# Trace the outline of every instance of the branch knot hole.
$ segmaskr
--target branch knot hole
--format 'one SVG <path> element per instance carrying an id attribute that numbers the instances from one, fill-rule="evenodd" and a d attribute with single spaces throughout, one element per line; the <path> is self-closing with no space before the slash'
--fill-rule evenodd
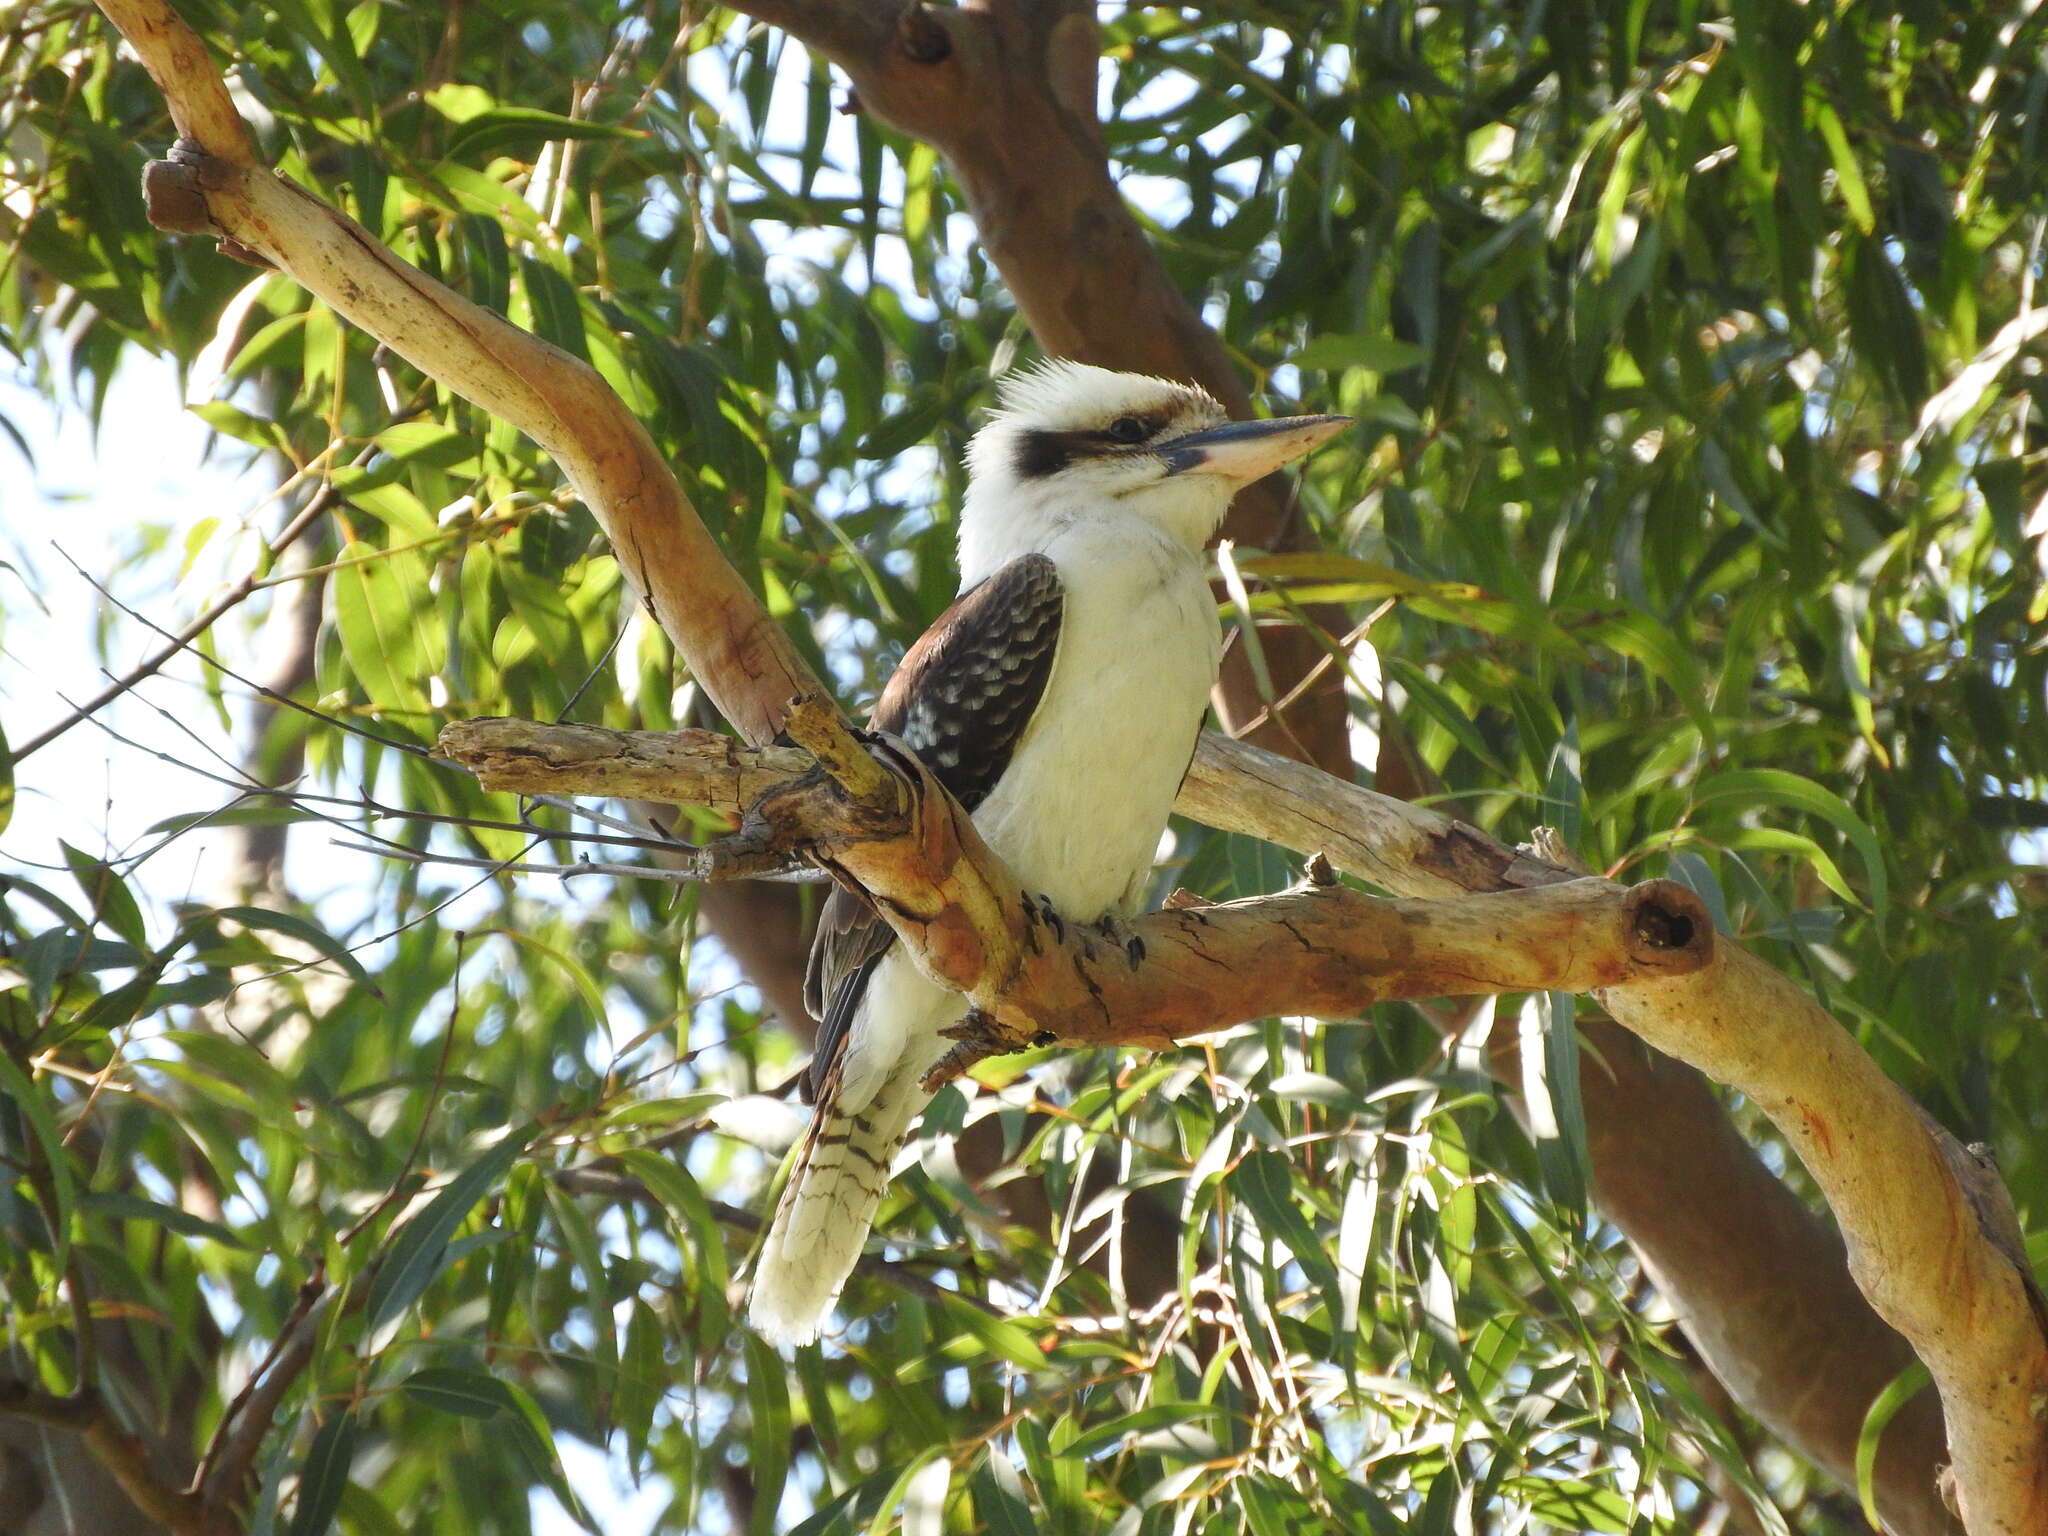
<path id="1" fill-rule="evenodd" d="M 1653 948 L 1671 950 L 1683 949 L 1692 943 L 1694 934 L 1694 921 L 1689 915 L 1668 910 L 1651 903 L 1645 903 L 1636 912 L 1635 935 L 1645 944 Z"/>

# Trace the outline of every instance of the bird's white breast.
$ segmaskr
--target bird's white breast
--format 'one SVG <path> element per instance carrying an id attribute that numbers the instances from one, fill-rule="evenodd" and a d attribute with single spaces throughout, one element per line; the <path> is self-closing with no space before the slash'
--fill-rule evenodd
<path id="1" fill-rule="evenodd" d="M 1155 851 L 1189 759 L 1216 672 L 1221 636 L 1200 555 L 1184 542 L 1141 522 L 1072 524 L 1038 545 L 1058 568 L 1064 595 L 1061 631 L 1046 692 L 1001 781 L 973 815 L 979 831 L 1025 885 L 1077 921 L 1133 912 L 1143 897 Z"/>

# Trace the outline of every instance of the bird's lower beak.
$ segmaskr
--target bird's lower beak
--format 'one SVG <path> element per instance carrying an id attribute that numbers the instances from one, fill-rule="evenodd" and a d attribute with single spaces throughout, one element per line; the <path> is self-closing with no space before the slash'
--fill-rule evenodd
<path id="1" fill-rule="evenodd" d="M 1335 415 L 1311 415 L 1255 421 L 1232 422 L 1184 436 L 1161 447 L 1170 474 L 1199 473 L 1214 475 L 1239 484 L 1248 483 L 1305 454 L 1352 423 L 1352 418 Z"/>

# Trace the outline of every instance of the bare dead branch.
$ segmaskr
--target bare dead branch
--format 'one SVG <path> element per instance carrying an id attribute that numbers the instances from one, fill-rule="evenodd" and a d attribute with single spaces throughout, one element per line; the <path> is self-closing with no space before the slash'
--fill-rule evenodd
<path id="1" fill-rule="evenodd" d="M 746 746 L 721 733 L 705 730 L 628 733 L 581 725 L 546 725 L 499 717 L 483 717 L 449 723 L 441 732 L 436 752 L 473 771 L 487 788 L 525 793 L 575 794 L 619 799 L 656 799 L 704 806 L 737 814 L 768 792 L 816 768 L 816 758 L 802 747 Z"/>

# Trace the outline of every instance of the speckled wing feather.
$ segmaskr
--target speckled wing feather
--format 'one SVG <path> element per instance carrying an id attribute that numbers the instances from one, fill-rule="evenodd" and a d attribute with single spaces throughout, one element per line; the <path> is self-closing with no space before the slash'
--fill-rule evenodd
<path id="1" fill-rule="evenodd" d="M 1032 553 L 1011 562 L 958 598 L 910 649 L 884 689 L 870 726 L 900 736 L 964 807 L 972 812 L 997 784 L 1044 692 L 1057 647 L 1064 597 L 1052 560 Z M 821 1022 L 806 1097 L 816 1098 L 839 1054 L 872 968 L 893 942 L 893 933 L 858 892 L 835 888 L 824 903 L 806 974 L 806 1005 Z"/>

